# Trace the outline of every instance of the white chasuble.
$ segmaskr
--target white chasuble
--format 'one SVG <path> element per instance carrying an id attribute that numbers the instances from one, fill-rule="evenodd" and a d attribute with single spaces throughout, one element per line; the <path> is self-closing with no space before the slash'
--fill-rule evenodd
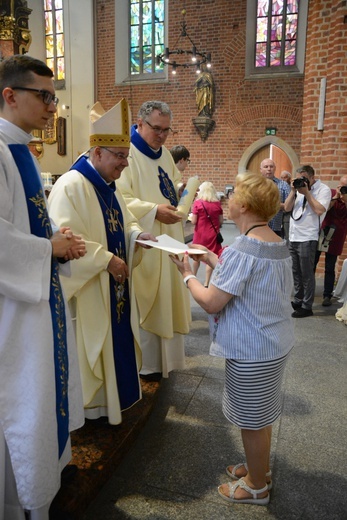
<path id="1" fill-rule="evenodd" d="M 39 508 L 51 502 L 60 487 L 60 472 L 66 461 L 58 460 L 58 450 L 52 322 L 49 300 L 52 246 L 49 240 L 31 234 L 27 205 L 21 178 L 7 144 L 27 144 L 32 137 L 5 120 L 0 119 L 0 267 L 1 271 L 0 284 L 0 419 L 2 432 L 7 446 L 16 483 L 19 501 L 22 507 L 30 510 Z M 83 426 L 82 397 L 74 337 L 71 322 L 67 311 L 67 328 L 69 367 L 69 431 Z M 0 462 L 0 472 L 4 468 Z"/>
<path id="2" fill-rule="evenodd" d="M 188 334 L 191 319 L 189 293 L 183 283 L 181 275 L 166 252 L 154 248 L 144 251 L 141 263 L 133 272 L 133 283 L 140 314 L 140 324 L 143 329 L 156 335 L 166 340 L 173 340 L 175 334 Z M 183 226 L 181 222 L 171 225 L 164 224 L 155 219 L 155 215 L 158 204 L 172 204 L 161 192 L 161 172 L 165 172 L 177 192 L 181 179 L 180 174 L 175 166 L 170 152 L 163 146 L 160 158 L 153 160 L 131 144 L 129 159 L 129 166 L 123 170 L 121 177 L 117 183 L 130 210 L 139 220 L 142 227 L 146 221 L 145 229 L 156 236 L 166 234 L 179 241 L 184 242 Z M 182 359 L 178 363 L 169 361 L 167 365 L 173 368 L 182 368 L 183 355 Z M 165 357 L 170 357 L 170 347 L 165 352 Z"/>
<path id="3" fill-rule="evenodd" d="M 62 276 L 61 281 L 68 299 L 76 330 L 76 338 L 80 368 L 86 417 L 95 418 L 105 414 L 111 424 L 119 424 L 122 420 L 115 368 L 111 322 L 109 273 L 106 269 L 113 255 L 108 249 L 104 219 L 93 184 L 77 170 L 71 170 L 60 177 L 54 186 L 49 198 L 49 207 L 51 216 L 61 226 L 69 226 L 76 233 L 81 235 L 86 243 L 87 254 L 80 261 L 80 265 L 71 265 L 71 274 L 69 278 Z M 131 285 L 131 269 L 141 258 L 141 247 L 134 256 L 135 239 L 142 231 L 133 215 L 129 212 L 121 195 L 116 190 L 116 196 L 123 215 L 128 267 L 130 271 L 130 283 Z M 131 303 L 131 325 L 134 337 L 139 394 L 141 398 L 141 389 L 138 375 L 141 365 L 141 351 L 139 347 L 139 321 L 136 304 L 130 285 Z"/>

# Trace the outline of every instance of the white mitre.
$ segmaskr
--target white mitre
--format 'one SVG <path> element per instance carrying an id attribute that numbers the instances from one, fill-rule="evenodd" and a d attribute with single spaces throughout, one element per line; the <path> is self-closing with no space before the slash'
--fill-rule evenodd
<path id="1" fill-rule="evenodd" d="M 112 108 L 106 112 L 103 108 L 100 102 L 96 102 L 91 109 L 90 114 L 90 147 L 98 146 L 107 147 L 130 147 L 130 133 L 131 113 L 127 102 L 124 98 Z"/>

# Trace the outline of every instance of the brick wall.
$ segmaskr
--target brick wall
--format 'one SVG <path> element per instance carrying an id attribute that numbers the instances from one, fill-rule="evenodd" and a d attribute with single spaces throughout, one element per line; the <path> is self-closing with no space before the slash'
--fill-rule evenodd
<path id="1" fill-rule="evenodd" d="M 322 180 L 336 185 L 340 178 L 347 173 L 347 115 L 346 102 L 347 80 L 347 25 L 344 20 L 347 15 L 346 1 L 340 2 L 336 0 L 326 1 L 315 0 L 310 2 L 309 10 L 307 40 L 304 93 L 302 134 L 301 163 L 311 163 Z M 326 78 L 326 96 L 324 126 L 322 131 L 317 130 L 317 121 L 321 78 Z M 338 261 L 338 271 L 340 271 L 343 260 L 347 257 L 347 244 L 345 243 L 344 251 Z M 322 273 L 322 261 L 316 273 Z"/>
<path id="2" fill-rule="evenodd" d="M 310 1 L 309 12 L 305 78 L 280 78 L 249 80 L 244 79 L 246 44 L 246 0 L 191 0 L 186 3 L 186 21 L 189 34 L 199 49 L 212 52 L 212 73 L 215 84 L 215 110 L 213 115 L 216 125 L 206 141 L 202 141 L 191 120 L 197 116 L 194 91 L 196 76 L 193 70 L 179 70 L 176 76 L 170 75 L 167 83 L 115 86 L 115 43 L 113 27 L 116 14 L 114 0 L 96 0 L 97 16 L 97 98 L 107 109 L 124 96 L 130 102 L 134 123 L 139 106 L 147 99 L 160 99 L 169 103 L 174 115 L 173 126 L 175 133 L 167 139 L 166 144 L 169 148 L 175 144 L 184 144 L 191 151 L 191 162 L 188 175 L 198 175 L 202 180 L 211 180 L 219 191 L 224 191 L 225 185 L 233 183 L 241 157 L 247 148 L 265 135 L 265 127 L 277 127 L 276 137 L 284 140 L 297 154 L 301 163 L 312 163 L 322 180 L 336 182 L 346 170 L 347 130 L 345 103 L 347 84 L 347 41 L 344 20 L 346 1 Z M 182 4 L 182 0 L 169 0 L 169 46 L 173 46 L 179 36 Z M 317 121 L 320 78 L 327 76 L 327 93 L 324 132 L 316 131 Z"/>
<path id="3" fill-rule="evenodd" d="M 174 116 L 173 125 L 175 133 L 167 139 L 166 145 L 183 144 L 189 148 L 191 155 L 190 174 L 199 175 L 202 180 L 212 180 L 219 191 L 224 190 L 226 184 L 230 184 L 237 173 L 239 161 L 246 148 L 265 135 L 265 127 L 270 125 L 278 128 L 277 136 L 285 140 L 299 155 L 301 142 L 301 118 L 303 83 L 302 78 L 253 81 L 244 80 L 246 20 L 246 0 L 190 0 L 186 5 L 187 9 L 186 20 L 189 34 L 200 50 L 211 51 L 213 64 L 212 73 L 215 84 L 215 110 L 213 115 L 216 125 L 206 141 L 202 141 L 192 122 L 197 115 L 194 90 L 196 77 L 194 70 L 179 70 L 176 76 L 169 75 L 169 82 L 152 85 L 115 86 L 114 55 L 114 39 L 111 28 L 115 17 L 114 0 L 97 0 L 98 25 L 97 30 L 98 72 L 97 90 L 99 99 L 105 107 L 109 107 L 123 96 L 130 102 L 134 120 L 140 104 L 148 99 L 161 99 L 169 104 Z M 179 36 L 182 4 L 182 0 L 169 0 L 169 45 L 173 46 Z"/>

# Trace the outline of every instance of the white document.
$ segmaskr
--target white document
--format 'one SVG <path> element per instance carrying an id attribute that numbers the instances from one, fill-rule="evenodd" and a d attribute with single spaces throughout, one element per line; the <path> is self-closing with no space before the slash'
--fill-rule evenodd
<path id="1" fill-rule="evenodd" d="M 137 239 L 136 242 L 166 251 L 175 254 L 184 254 L 186 251 L 190 254 L 205 254 L 206 251 L 199 249 L 192 248 L 188 248 L 185 244 L 178 241 L 165 234 L 156 237 L 159 242 L 155 242 L 150 240 L 145 240 Z"/>

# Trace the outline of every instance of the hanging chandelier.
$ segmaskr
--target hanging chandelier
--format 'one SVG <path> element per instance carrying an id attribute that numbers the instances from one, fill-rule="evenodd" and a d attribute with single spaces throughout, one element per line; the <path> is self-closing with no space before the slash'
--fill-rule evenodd
<path id="1" fill-rule="evenodd" d="M 165 48 L 165 52 L 157 55 L 156 58 L 157 65 L 164 64 L 172 67 L 172 74 L 176 74 L 178 67 L 188 68 L 195 67 L 196 74 L 200 74 L 201 70 L 201 66 L 205 64 L 207 69 L 211 69 L 211 53 L 204 53 L 199 51 L 187 31 L 187 25 L 185 20 L 186 10 L 184 7 L 181 12 L 182 16 L 180 36 L 178 38 L 173 48 L 174 49 Z M 191 48 L 179 48 L 180 41 L 184 38 L 187 38 L 191 44 Z"/>

